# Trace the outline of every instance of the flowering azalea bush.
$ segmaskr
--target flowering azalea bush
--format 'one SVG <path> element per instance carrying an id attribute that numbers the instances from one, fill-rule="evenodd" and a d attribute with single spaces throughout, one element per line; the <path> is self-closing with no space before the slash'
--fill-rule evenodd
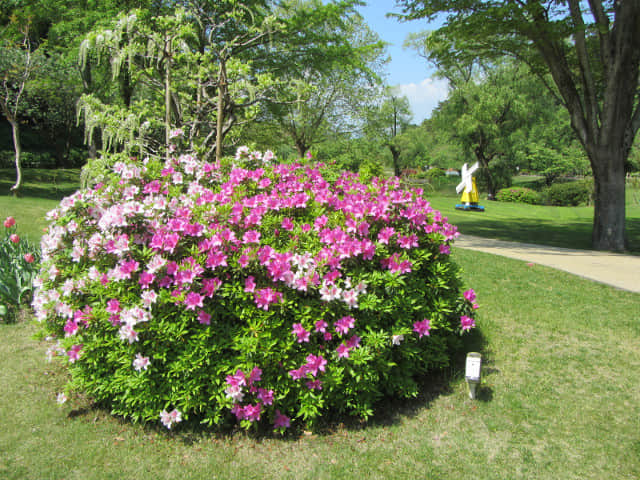
<path id="1" fill-rule="evenodd" d="M 373 179 L 365 185 L 352 173 L 337 173 L 320 164 L 277 164 L 271 151 L 261 154 L 241 147 L 236 156 L 219 163 L 205 163 L 187 154 L 165 161 L 117 162 L 109 179 L 63 200 L 49 215 L 52 222 L 42 241 L 43 263 L 33 304 L 47 335 L 55 341 L 48 353 L 65 361 L 73 377 L 67 393 L 77 389 L 110 406 L 112 412 L 135 420 L 159 421 L 169 429 L 186 418 L 217 426 L 237 422 L 246 429 L 261 423 L 280 432 L 296 423 L 307 427 L 327 412 L 369 417 L 377 400 L 384 396 L 410 397 L 418 394 L 416 379 L 427 371 L 447 365 L 451 347 L 462 333 L 474 326 L 475 295 L 471 289 L 463 293 L 457 267 L 449 259 L 450 245 L 457 231 L 421 197 L 421 191 L 400 190 L 397 179 Z"/>
<path id="2" fill-rule="evenodd" d="M 17 232 L 16 220 L 10 216 L 3 221 L 4 235 L 0 241 L 0 322 L 8 323 L 14 321 L 19 307 L 30 304 L 33 287 L 32 283 L 38 271 L 39 254 L 38 249 L 27 240 L 20 237 Z"/>

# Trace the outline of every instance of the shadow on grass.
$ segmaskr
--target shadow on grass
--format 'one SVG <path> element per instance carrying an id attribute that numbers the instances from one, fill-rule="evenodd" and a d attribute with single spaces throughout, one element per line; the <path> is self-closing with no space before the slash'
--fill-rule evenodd
<path id="1" fill-rule="evenodd" d="M 544 245 L 565 248 L 591 250 L 592 226 L 576 222 L 559 225 L 541 220 L 528 219 L 524 220 L 488 220 L 480 221 L 476 219 L 464 220 L 456 219 L 455 224 L 461 233 L 476 236 L 514 242 Z M 627 252 L 636 255 L 640 255 L 640 218 L 627 218 L 626 223 L 626 231 L 629 247 Z"/>

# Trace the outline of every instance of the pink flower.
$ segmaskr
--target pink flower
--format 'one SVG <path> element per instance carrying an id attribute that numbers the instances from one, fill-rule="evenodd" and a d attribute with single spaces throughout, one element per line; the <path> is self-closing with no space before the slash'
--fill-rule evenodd
<path id="1" fill-rule="evenodd" d="M 24 260 L 28 263 L 33 263 L 35 260 L 34 256 L 30 253 L 26 253 L 28 254 L 24 254 Z"/>
<path id="2" fill-rule="evenodd" d="M 466 300 L 472 303 L 476 300 L 476 295 L 473 289 L 468 289 L 470 290 L 465 291 L 463 295 Z"/>
<path id="3" fill-rule="evenodd" d="M 83 345 L 81 344 L 79 345 L 73 345 L 70 350 L 66 351 L 70 363 L 73 363 L 80 358 Z"/>
<path id="4" fill-rule="evenodd" d="M 349 356 L 349 347 L 343 343 L 342 343 L 337 347 L 336 352 L 338 353 L 338 357 L 341 358 L 348 358 Z"/>
<path id="5" fill-rule="evenodd" d="M 285 428 L 289 428 L 290 426 L 290 418 L 287 416 L 283 414 L 278 410 L 275 411 L 274 424 L 274 429 Z"/>
<path id="6" fill-rule="evenodd" d="M 255 292 L 254 299 L 256 305 L 264 310 L 268 310 L 270 304 L 280 302 L 282 299 L 282 293 L 276 291 L 270 288 L 265 288 Z"/>
<path id="7" fill-rule="evenodd" d="M 249 377 L 247 380 L 248 385 L 252 386 L 251 385 L 256 382 L 259 382 L 261 379 L 262 370 L 258 367 L 254 367 L 251 372 L 250 371 Z"/>
<path id="8" fill-rule="evenodd" d="M 335 322 L 334 326 L 337 333 L 344 334 L 348 333 L 349 330 L 355 326 L 355 319 L 350 316 L 346 316 Z"/>
<path id="9" fill-rule="evenodd" d="M 11 234 L 9 238 L 9 239 L 11 242 L 16 244 L 19 243 L 20 239 L 20 237 L 16 234 Z"/>
<path id="10" fill-rule="evenodd" d="M 4 227 L 6 228 L 10 228 L 16 224 L 16 222 L 14 218 L 10 216 L 6 218 L 4 222 Z"/>
<path id="11" fill-rule="evenodd" d="M 257 403 L 254 405 L 248 405 L 244 407 L 244 419 L 251 421 L 259 421 L 261 412 L 261 403 Z"/>
<path id="12" fill-rule="evenodd" d="M 297 324 L 293 324 L 293 326 L 292 333 L 297 336 L 297 339 L 298 343 L 309 342 L 310 332 L 309 332 L 305 330 L 301 323 L 295 323 Z"/>
<path id="13" fill-rule="evenodd" d="M 358 348 L 361 339 L 357 335 L 353 335 L 347 342 L 346 345 L 351 349 L 353 349 Z"/>
<path id="14" fill-rule="evenodd" d="M 449 246 L 450 245 L 442 244 L 439 246 L 439 250 L 440 254 L 442 254 L 447 255 L 451 253 L 451 250 Z"/>
<path id="15" fill-rule="evenodd" d="M 244 233 L 242 242 L 245 244 L 255 243 L 259 243 L 261 235 L 260 232 L 253 230 L 249 230 Z"/>
<path id="16" fill-rule="evenodd" d="M 79 328 L 77 323 L 72 320 L 68 320 L 64 327 L 65 334 L 65 338 L 73 335 L 77 332 L 78 328 Z"/>
<path id="17" fill-rule="evenodd" d="M 297 369 L 291 370 L 287 373 L 291 376 L 293 380 L 297 380 L 306 376 L 307 372 L 305 367 L 304 366 Z"/>
<path id="18" fill-rule="evenodd" d="M 259 388 L 257 398 L 265 405 L 271 405 L 273 402 L 274 391 L 272 390 L 268 390 L 261 388 Z"/>
<path id="19" fill-rule="evenodd" d="M 308 390 L 316 390 L 314 389 L 322 390 L 322 381 L 318 379 L 315 380 L 306 382 L 306 386 L 310 389 Z"/>
<path id="20" fill-rule="evenodd" d="M 424 336 L 428 336 L 431 334 L 429 333 L 430 327 L 430 320 L 428 319 L 424 319 L 423 321 L 419 321 L 414 323 L 413 326 L 413 331 L 417 333 L 418 333 L 420 339 Z"/>
<path id="21" fill-rule="evenodd" d="M 245 292 L 254 292 L 256 287 L 255 280 L 253 276 L 249 276 L 245 281 Z"/>
<path id="22" fill-rule="evenodd" d="M 463 331 L 466 330 L 470 330 L 471 328 L 475 327 L 475 323 L 474 319 L 467 316 L 462 316 L 460 317 L 461 323 L 461 327 Z"/>
<path id="23" fill-rule="evenodd" d="M 164 409 L 160 414 L 160 418 L 161 422 L 166 428 L 170 429 L 173 424 L 181 422 L 182 418 L 181 419 L 181 414 L 178 410 L 174 409 L 173 411 L 169 413 Z"/>
<path id="24" fill-rule="evenodd" d="M 307 364 L 305 365 L 307 372 L 312 374 L 314 377 L 318 375 L 318 371 L 325 371 L 325 367 L 327 362 L 322 355 L 316 356 L 310 353 L 306 358 Z"/>
<path id="25" fill-rule="evenodd" d="M 203 308 L 203 296 L 195 292 L 189 292 L 186 296 L 185 301 L 186 309 L 190 310 L 194 310 L 198 307 Z"/>
<path id="26" fill-rule="evenodd" d="M 287 217 L 286 217 L 284 218 L 283 219 L 281 225 L 284 230 L 290 231 L 293 229 L 294 225 L 291 219 Z"/>
<path id="27" fill-rule="evenodd" d="M 326 332 L 326 328 L 328 325 L 326 321 L 322 320 L 319 320 L 315 322 L 315 331 L 318 332 L 322 332 L 322 333 Z"/>
<path id="28" fill-rule="evenodd" d="M 110 299 L 107 303 L 106 311 L 109 313 L 115 314 L 119 313 L 122 309 L 121 309 L 119 300 L 115 299 Z"/>
<path id="29" fill-rule="evenodd" d="M 201 309 L 198 313 L 198 321 L 202 324 L 204 324 L 209 325 L 211 321 L 211 315 L 208 313 L 202 310 Z"/>

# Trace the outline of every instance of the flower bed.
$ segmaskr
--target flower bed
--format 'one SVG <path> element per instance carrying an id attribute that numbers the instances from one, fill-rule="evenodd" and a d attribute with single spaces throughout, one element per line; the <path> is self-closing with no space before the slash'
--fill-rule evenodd
<path id="1" fill-rule="evenodd" d="M 111 407 L 112 412 L 135 420 L 160 421 L 169 428 L 186 418 L 217 425 L 239 422 L 245 429 L 261 423 L 281 431 L 296 423 L 309 426 L 326 412 L 369 417 L 381 396 L 412 397 L 418 393 L 417 376 L 448 364 L 451 349 L 463 331 L 473 328 L 474 291 L 463 292 L 457 266 L 449 259 L 450 243 L 458 233 L 422 196 L 421 190 L 400 190 L 397 179 L 374 179 L 364 186 L 355 174 L 338 174 L 323 165 L 277 164 L 271 152 L 261 154 L 241 148 L 234 159 L 208 164 L 186 154 L 163 163 L 155 160 L 116 164 L 109 180 L 64 199 L 56 210 L 50 212 L 51 226 L 42 239 L 43 263 L 33 304 L 46 333 L 56 341 L 49 354 L 66 360 L 72 376 L 67 395 L 76 389 Z"/>

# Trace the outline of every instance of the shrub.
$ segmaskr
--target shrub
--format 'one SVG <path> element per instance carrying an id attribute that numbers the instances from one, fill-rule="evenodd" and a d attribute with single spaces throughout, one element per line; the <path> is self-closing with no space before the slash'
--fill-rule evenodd
<path id="1" fill-rule="evenodd" d="M 496 201 L 533 204 L 533 205 L 541 203 L 541 198 L 539 192 L 525 187 L 511 187 L 502 189 L 496 194 Z"/>
<path id="2" fill-rule="evenodd" d="M 445 172 L 441 169 L 437 167 L 427 170 L 425 174 L 427 179 L 434 179 L 441 178 L 446 176 Z"/>
<path id="3" fill-rule="evenodd" d="M 17 312 L 21 307 L 29 304 L 32 296 L 32 284 L 38 270 L 39 252 L 28 240 L 21 238 L 17 231 L 16 221 L 11 216 L 3 221 L 4 235 L 0 242 L 0 322 L 9 323 L 15 321 Z"/>
<path id="4" fill-rule="evenodd" d="M 280 431 L 295 423 L 310 427 L 323 413 L 346 414 L 367 418 L 381 396 L 412 397 L 418 394 L 417 378 L 430 370 L 446 366 L 461 333 L 473 326 L 474 293 L 470 289 L 462 295 L 458 269 L 449 257 L 449 244 L 458 234 L 421 196 L 421 190 L 401 191 L 397 179 L 360 182 L 356 173 L 342 173 L 334 183 L 324 179 L 324 165 L 274 164 L 270 151 L 263 155 L 240 148 L 235 159 L 205 164 L 187 154 L 164 162 L 115 163 L 113 173 L 102 183 L 68 197 L 48 216 L 53 222 L 42 239 L 43 263 L 33 304 L 45 334 L 56 339 L 49 353 L 67 362 L 72 378 L 66 393 L 80 391 L 133 421 L 160 421 L 169 428 L 182 419 L 223 426 L 239 421 L 244 429 L 267 424 Z"/>
<path id="5" fill-rule="evenodd" d="M 564 183 L 558 183 L 544 189 L 541 193 L 542 198 L 544 203 L 548 205 L 559 206 L 577 206 L 583 204 L 591 205 L 592 201 L 594 188 L 592 180 L 577 181 Z"/>

